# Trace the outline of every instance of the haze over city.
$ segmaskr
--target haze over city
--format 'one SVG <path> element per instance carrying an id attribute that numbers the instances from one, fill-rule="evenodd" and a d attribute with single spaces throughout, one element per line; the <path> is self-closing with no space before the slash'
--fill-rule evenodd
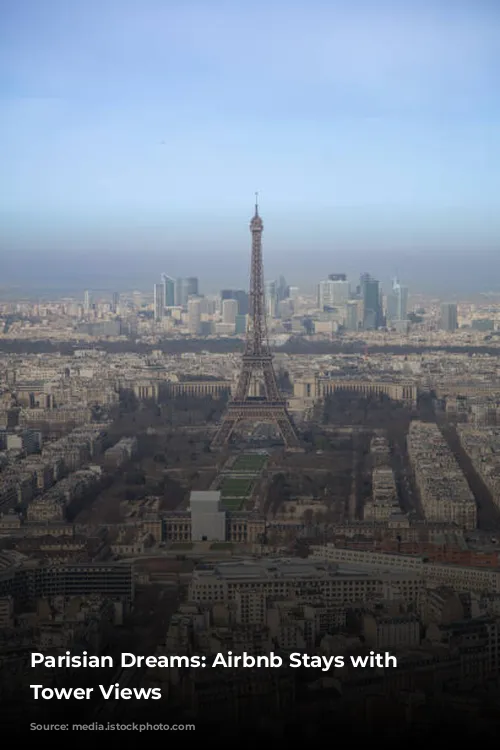
<path id="1" fill-rule="evenodd" d="M 94 2 L 79 4 L 25 0 L 3 5 L 0 34 L 1 283 L 27 287 L 150 287 L 152 277 L 164 269 L 175 276 L 197 273 L 209 293 L 225 285 L 244 285 L 248 276 L 247 230 L 255 190 L 261 190 L 266 273 L 276 276 L 286 264 L 287 276 L 307 286 L 334 269 L 355 275 L 369 267 L 382 281 L 398 273 L 423 291 L 446 293 L 498 289 L 500 154 L 499 138 L 500 8 L 494 2 L 321 3 L 256 2 L 247 7 L 230 3 Z"/>

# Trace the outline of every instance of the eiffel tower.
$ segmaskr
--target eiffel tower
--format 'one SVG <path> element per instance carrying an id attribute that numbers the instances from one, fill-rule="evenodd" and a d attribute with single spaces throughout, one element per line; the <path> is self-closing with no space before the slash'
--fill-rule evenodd
<path id="1" fill-rule="evenodd" d="M 274 423 L 288 449 L 300 450 L 299 441 L 287 409 L 287 404 L 280 394 L 277 382 L 267 335 L 262 254 L 262 241 L 263 223 L 258 210 L 258 194 L 256 194 L 255 212 L 250 224 L 252 239 L 251 272 L 249 300 L 249 321 L 247 330 L 245 350 L 242 359 L 242 367 L 235 392 L 212 443 L 212 447 L 220 447 L 229 442 L 232 434 L 237 425 L 244 422 L 263 423 Z M 264 395 L 250 395 L 254 384 L 262 381 Z"/>

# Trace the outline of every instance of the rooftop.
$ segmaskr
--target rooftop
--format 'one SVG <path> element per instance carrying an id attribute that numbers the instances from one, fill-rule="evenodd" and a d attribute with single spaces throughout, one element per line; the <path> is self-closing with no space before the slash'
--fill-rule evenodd
<path id="1" fill-rule="evenodd" d="M 197 567 L 194 573 L 194 578 L 214 577 L 218 579 L 261 580 L 290 579 L 328 579 L 334 577 L 356 577 L 380 577 L 381 573 L 386 577 L 397 579 L 405 578 L 414 579 L 416 574 L 391 570 L 383 571 L 375 571 L 371 566 L 355 564 L 330 564 L 297 558 L 288 559 L 284 558 L 256 560 L 249 558 L 211 565 L 203 564 Z"/>

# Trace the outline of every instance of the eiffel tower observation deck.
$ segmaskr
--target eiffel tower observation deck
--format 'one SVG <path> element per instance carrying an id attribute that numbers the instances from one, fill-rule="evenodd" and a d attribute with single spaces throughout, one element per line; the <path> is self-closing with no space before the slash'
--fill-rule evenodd
<path id="1" fill-rule="evenodd" d="M 221 447 L 229 442 L 234 431 L 240 423 L 260 423 L 265 422 L 274 424 L 280 434 L 287 449 L 294 450 L 300 449 L 298 437 L 287 408 L 287 403 L 280 393 L 277 382 L 267 332 L 262 253 L 262 241 L 263 223 L 258 210 L 258 197 L 256 193 L 255 213 L 250 222 L 252 240 L 250 290 L 249 294 L 249 318 L 241 370 L 235 392 L 227 407 L 221 423 L 212 443 L 212 447 Z M 249 395 L 255 382 L 262 382 L 262 395 Z"/>

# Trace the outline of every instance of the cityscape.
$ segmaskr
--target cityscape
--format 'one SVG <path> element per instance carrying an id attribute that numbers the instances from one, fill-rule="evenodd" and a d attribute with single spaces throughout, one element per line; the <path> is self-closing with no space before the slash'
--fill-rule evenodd
<path id="1" fill-rule="evenodd" d="M 259 670 L 214 668 L 208 678 L 201 664 L 168 669 L 137 667 L 101 670 L 116 686 L 161 688 L 179 715 L 207 720 L 236 721 L 245 705 L 245 722 L 272 722 L 272 715 L 292 709 L 304 717 L 319 716 L 338 689 L 342 708 L 354 721 L 369 699 L 401 720 L 408 718 L 407 695 L 419 695 L 410 716 L 434 705 L 437 684 L 440 709 L 452 717 L 463 701 L 464 678 L 475 718 L 482 718 L 484 702 L 496 701 L 500 650 L 500 395 L 496 359 L 500 303 L 425 302 L 396 279 L 387 294 L 368 272 L 353 287 L 342 272 L 318 282 L 317 296 L 305 295 L 283 278 L 265 283 L 262 249 L 263 222 L 257 204 L 251 221 L 252 269 L 249 290 L 222 290 L 218 296 L 203 296 L 198 278 L 174 279 L 163 273 L 151 293 L 115 294 L 104 300 L 87 290 L 82 298 L 1 304 L 0 557 L 0 595 L 4 674 L 1 697 L 15 711 L 24 687 L 28 644 L 45 656 L 91 649 L 93 656 L 115 654 L 128 643 L 147 655 L 174 656 L 280 653 L 361 658 L 372 649 L 389 649 L 399 662 L 395 672 L 339 667 L 298 672 L 284 666 L 277 676 Z M 37 665 L 38 682 L 49 688 L 83 682 L 72 668 L 57 673 Z M 128 710 L 116 699 L 106 706 L 94 698 L 84 719 L 106 716 L 125 721 Z M 33 699 L 29 709 L 34 721 L 48 722 L 51 710 Z M 405 691 L 384 708 L 388 692 L 403 681 Z M 315 708 L 306 699 L 315 684 Z"/>
<path id="2" fill-rule="evenodd" d="M 169 731 L 237 745 L 354 741 L 414 744 L 492 741 L 500 731 L 500 481 L 499 91 L 500 7 L 482 0 L 474 4 L 367 2 L 223 4 L 135 2 L 72 4 L 7 1 L 0 11 L 0 711 L 6 736 L 26 731 Z"/>

